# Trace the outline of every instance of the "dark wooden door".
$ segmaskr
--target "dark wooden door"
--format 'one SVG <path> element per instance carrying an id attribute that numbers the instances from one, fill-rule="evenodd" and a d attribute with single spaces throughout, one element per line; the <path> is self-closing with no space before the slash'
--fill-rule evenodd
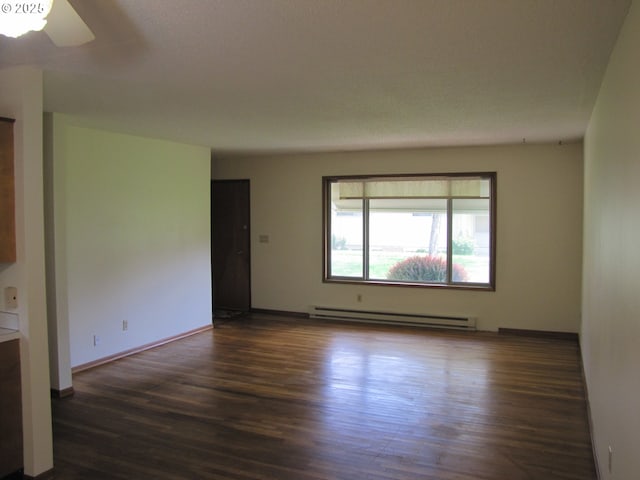
<path id="1" fill-rule="evenodd" d="M 249 205 L 250 191 L 249 180 L 213 180 L 211 191 L 211 228 L 212 250 L 211 254 L 212 264 L 213 301 L 214 311 L 226 310 L 239 311 L 248 311 L 251 305 L 250 284 L 250 209 Z"/>

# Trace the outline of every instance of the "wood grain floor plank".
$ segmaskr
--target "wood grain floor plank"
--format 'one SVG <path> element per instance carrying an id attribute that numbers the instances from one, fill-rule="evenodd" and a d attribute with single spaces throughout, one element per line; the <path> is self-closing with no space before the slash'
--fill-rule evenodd
<path id="1" fill-rule="evenodd" d="M 208 331 L 74 375 L 74 397 L 53 400 L 55 479 L 181 479 L 296 480 L 359 479 L 380 480 L 430 479 L 437 480 L 544 480 L 565 479 L 596 480 L 576 341 L 518 336 L 320 322 L 255 313 Z"/>

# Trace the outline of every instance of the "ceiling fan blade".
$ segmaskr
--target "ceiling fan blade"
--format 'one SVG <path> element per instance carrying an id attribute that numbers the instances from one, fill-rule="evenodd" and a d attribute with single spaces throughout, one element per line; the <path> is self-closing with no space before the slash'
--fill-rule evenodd
<path id="1" fill-rule="evenodd" d="M 47 23 L 44 30 L 49 36 L 55 45 L 61 47 L 81 45 L 95 39 L 95 37 L 93 33 L 67 0 L 54 0 L 52 8 L 47 18 Z"/>

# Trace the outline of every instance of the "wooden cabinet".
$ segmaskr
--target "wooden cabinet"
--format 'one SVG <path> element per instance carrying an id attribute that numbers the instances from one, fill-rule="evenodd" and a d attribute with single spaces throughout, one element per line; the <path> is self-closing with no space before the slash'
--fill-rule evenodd
<path id="1" fill-rule="evenodd" d="M 0 263 L 11 263 L 16 261 L 15 217 L 15 196 L 14 171 L 13 120 L 0 117 Z"/>
<path id="2" fill-rule="evenodd" d="M 19 339 L 0 342 L 0 474 L 0 478 L 23 469 L 23 443 L 20 362 Z"/>

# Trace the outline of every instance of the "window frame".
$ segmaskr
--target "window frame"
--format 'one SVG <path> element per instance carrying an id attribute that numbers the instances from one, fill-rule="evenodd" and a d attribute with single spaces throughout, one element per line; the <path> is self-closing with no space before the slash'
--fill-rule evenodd
<path id="1" fill-rule="evenodd" d="M 323 283 L 356 284 L 391 286 L 396 287 L 429 288 L 468 290 L 495 291 L 496 287 L 497 188 L 497 172 L 455 172 L 453 173 L 384 174 L 328 176 L 322 176 L 322 198 L 323 212 L 322 239 Z M 436 178 L 437 177 L 451 179 L 466 177 L 477 177 L 489 180 L 489 279 L 489 283 L 453 282 L 449 273 L 448 283 L 436 283 L 404 282 L 365 278 L 368 270 L 367 260 L 369 255 L 365 253 L 368 246 L 367 239 L 368 235 L 369 211 L 366 200 L 363 204 L 363 278 L 335 276 L 330 276 L 331 264 L 331 185 L 339 181 L 367 181 L 382 179 Z M 447 215 L 447 266 L 452 264 L 452 212 L 451 207 L 453 198 L 448 198 Z"/>

